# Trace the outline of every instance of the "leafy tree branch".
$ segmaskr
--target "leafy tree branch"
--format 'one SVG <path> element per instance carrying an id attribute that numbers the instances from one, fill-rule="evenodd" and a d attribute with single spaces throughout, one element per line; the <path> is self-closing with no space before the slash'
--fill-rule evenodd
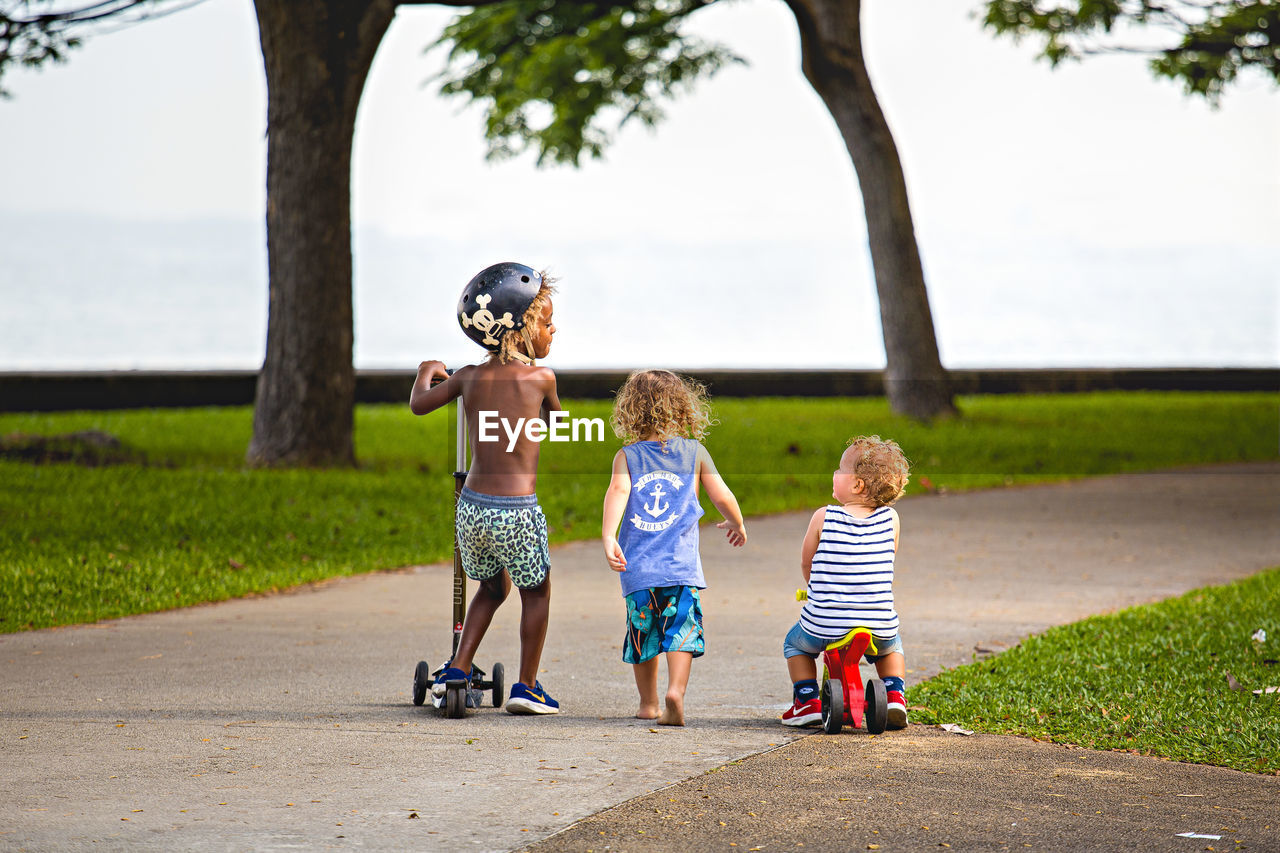
<path id="1" fill-rule="evenodd" d="M 533 149 L 539 166 L 554 163 L 578 165 L 583 154 L 599 159 L 612 138 L 603 117 L 618 116 L 618 128 L 633 120 L 652 128 L 665 116 L 658 101 L 688 90 L 696 79 L 743 60 L 720 44 L 708 44 L 679 30 L 688 17 L 715 0 L 642 0 L 632 3 L 558 3 L 551 0 L 518 0 L 475 10 L 454 19 L 431 47 L 450 46 L 446 69 L 440 74 L 442 94 L 465 97 L 484 106 L 488 158 L 508 158 Z"/>
<path id="2" fill-rule="evenodd" d="M 49 63 L 64 63 L 71 50 L 80 47 L 87 36 L 109 33 L 125 27 L 178 12 L 199 4 L 205 0 L 108 0 L 79 4 L 56 0 L 0 0 L 0 80 L 8 67 L 15 63 L 31 69 Z M 0 97 L 8 97 L 9 93 L 0 85 Z"/>
<path id="3" fill-rule="evenodd" d="M 1216 105 L 1227 87 L 1246 69 L 1256 69 L 1276 84 L 1280 84 L 1280 4 L 1272 0 L 1164 0 L 1073 0 L 1067 3 L 1050 0 L 993 0 L 986 4 L 982 24 L 1001 36 L 1041 38 L 1041 56 L 1054 65 L 1096 54 L 1124 52 L 1149 55 L 1152 73 L 1181 82 L 1187 94 L 1199 95 Z M 1148 31 L 1164 34 L 1163 42 L 1147 46 L 1132 43 L 1139 33 Z"/>

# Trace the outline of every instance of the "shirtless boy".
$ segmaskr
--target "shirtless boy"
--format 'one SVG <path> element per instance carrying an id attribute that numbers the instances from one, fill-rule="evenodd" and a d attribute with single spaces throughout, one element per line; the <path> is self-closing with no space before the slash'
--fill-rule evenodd
<path id="1" fill-rule="evenodd" d="M 504 709 L 513 714 L 555 714 L 560 706 L 536 680 L 548 624 L 550 571 L 546 520 L 536 498 L 537 468 L 540 445 L 521 429 L 513 441 L 479 441 L 481 413 L 512 425 L 538 417 L 547 423 L 550 413 L 561 409 L 553 370 L 535 364 L 548 354 L 555 331 L 550 281 L 542 274 L 522 264 L 501 263 L 482 270 L 467 285 L 458 304 L 458 321 L 467 335 L 490 352 L 485 362 L 460 368 L 450 376 L 441 361 L 422 361 L 411 393 L 410 408 L 417 415 L 426 414 L 460 397 L 466 416 L 472 462 L 456 509 L 456 532 L 463 570 L 480 585 L 468 609 L 457 651 L 432 686 L 434 695 L 443 695 L 448 680 L 469 679 L 475 655 L 495 613 L 515 584 L 521 596 L 519 681 L 513 685 Z"/>

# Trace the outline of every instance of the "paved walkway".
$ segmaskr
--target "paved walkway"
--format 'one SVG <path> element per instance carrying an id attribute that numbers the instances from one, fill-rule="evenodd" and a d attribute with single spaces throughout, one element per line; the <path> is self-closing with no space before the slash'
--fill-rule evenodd
<path id="1" fill-rule="evenodd" d="M 565 706 L 558 718 L 516 718 L 490 708 L 449 721 L 408 701 L 413 665 L 422 656 L 437 666 L 449 643 L 449 567 L 437 566 L 334 582 L 296 592 L 80 627 L 0 636 L 0 849 L 241 850 L 245 849 L 512 850 L 543 840 L 538 849 L 814 849 L 1035 846 L 1062 849 L 1067 838 L 1089 848 L 1196 849 L 1238 838 L 1253 849 L 1280 849 L 1280 779 L 992 737 L 963 738 L 916 726 L 881 737 L 802 737 L 775 721 L 790 696 L 779 645 L 796 612 L 797 552 L 807 513 L 751 520 L 751 545 L 734 553 L 713 535 L 705 535 L 707 655 L 695 663 L 688 699 L 689 727 L 673 730 L 634 720 L 634 686 L 618 655 L 623 608 L 615 580 L 590 542 L 555 550 L 553 613 L 542 678 Z M 1061 485 L 906 499 L 898 592 L 912 683 L 972 658 L 975 645 L 999 649 L 1050 625 L 1240 577 L 1280 562 L 1280 465 L 1270 464 L 1096 479 Z M 515 669 L 517 600 L 497 618 L 479 657 Z M 1216 834 L 1228 824 L 1241 833 L 1217 842 L 1172 837 L 1183 830 Z M 1035 827 L 1014 832 L 1015 810 L 1038 809 Z M 1079 802 L 1082 779 L 1102 780 L 1098 801 Z M 885 784 L 882 766 L 894 766 L 902 785 Z M 927 756 L 931 766 L 907 766 L 912 755 Z M 880 821 L 868 810 L 883 799 Z"/>

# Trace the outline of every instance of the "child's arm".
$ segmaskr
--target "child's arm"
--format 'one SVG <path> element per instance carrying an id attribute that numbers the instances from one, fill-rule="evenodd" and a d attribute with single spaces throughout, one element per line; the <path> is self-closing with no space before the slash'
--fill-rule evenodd
<path id="1" fill-rule="evenodd" d="M 543 421 L 549 423 L 550 421 L 550 413 L 556 411 L 561 411 L 562 407 L 558 397 L 558 391 L 554 372 L 549 368 L 539 368 L 545 371 L 549 378 L 549 389 L 545 391 L 544 398 L 541 407 L 540 415 Z"/>
<path id="2" fill-rule="evenodd" d="M 631 488 L 631 481 L 624 451 L 619 450 L 613 459 L 612 477 L 604 499 L 602 527 L 602 538 L 606 559 L 613 570 L 617 572 L 625 571 L 626 560 L 616 539 L 616 535 L 623 515 Z"/>
<path id="3" fill-rule="evenodd" d="M 450 377 L 443 362 L 432 360 L 420 363 L 415 381 L 411 391 L 410 402 L 411 411 L 416 415 L 424 415 L 445 405 L 461 394 L 460 370 Z M 438 379 L 443 380 L 432 388 L 432 383 Z"/>
<path id="4" fill-rule="evenodd" d="M 807 586 L 810 577 L 812 561 L 818 547 L 825 519 L 826 509 L 825 507 L 816 511 L 812 517 L 802 543 L 801 560 L 801 569 L 804 580 Z"/>
<path id="5" fill-rule="evenodd" d="M 715 468 L 714 462 L 704 447 L 699 444 L 698 455 L 698 478 L 709 499 L 725 520 L 715 526 L 721 529 L 725 529 L 727 538 L 732 546 L 739 547 L 745 544 L 747 540 L 745 526 L 737 500 Z"/>

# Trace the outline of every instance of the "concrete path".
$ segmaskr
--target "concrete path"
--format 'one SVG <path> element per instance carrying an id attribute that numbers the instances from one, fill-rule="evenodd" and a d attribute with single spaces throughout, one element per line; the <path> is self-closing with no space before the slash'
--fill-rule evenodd
<path id="1" fill-rule="evenodd" d="M 531 853 L 602 851 L 613 853 L 688 853 L 692 851 L 881 851 L 1118 851 L 1280 850 L 1280 778 L 1112 752 L 1099 752 L 995 735 L 957 736 L 933 727 L 911 726 L 905 731 L 870 738 L 864 734 L 815 735 L 611 808 L 526 849 Z"/>
<path id="2" fill-rule="evenodd" d="M 449 647 L 450 568 L 442 565 L 339 581 L 286 594 L 79 627 L 0 636 L 0 849 L 243 850 L 247 849 L 506 850 L 522 848 L 604 810 L 694 776 L 694 786 L 778 757 L 768 777 L 783 802 L 803 795 L 803 775 L 792 785 L 782 761 L 793 750 L 818 749 L 826 738 L 808 738 L 779 750 L 798 735 L 775 721 L 790 696 L 779 644 L 796 614 L 797 551 L 808 513 L 751 520 L 748 548 L 731 552 L 712 529 L 704 530 L 708 654 L 695 663 L 688 699 L 689 727 L 671 730 L 636 720 L 631 670 L 619 660 L 623 609 L 615 578 L 590 542 L 555 549 L 553 614 L 541 678 L 565 707 L 558 717 L 518 718 L 487 708 L 458 721 L 410 705 L 412 666 L 424 656 L 435 667 Z M 912 683 L 972 658 L 975 646 L 998 649 L 1054 624 L 1244 576 L 1280 562 L 1280 464 L 1268 464 L 1095 479 L 1070 484 L 906 499 L 897 589 Z M 505 604 L 481 650 L 481 666 L 497 660 L 516 670 L 518 600 Z M 877 748 L 938 739 L 928 730 L 912 727 Z M 711 776 L 704 772 L 761 752 L 765 755 Z M 1230 774 L 1249 783 L 1275 786 L 1275 778 Z M 544 842 L 552 848 L 571 836 L 582 824 Z M 846 739 L 836 750 L 867 743 Z"/>

